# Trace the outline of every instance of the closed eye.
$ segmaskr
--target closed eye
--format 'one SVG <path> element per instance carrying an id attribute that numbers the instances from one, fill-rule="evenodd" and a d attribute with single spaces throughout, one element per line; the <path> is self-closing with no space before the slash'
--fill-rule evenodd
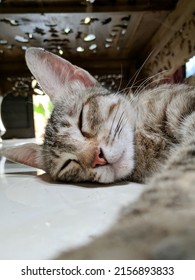
<path id="1" fill-rule="evenodd" d="M 82 125 L 83 111 L 83 107 L 82 107 L 79 117 L 78 121 L 78 125 L 80 132 L 82 129 Z"/>
<path id="2" fill-rule="evenodd" d="M 59 172 L 60 172 L 68 166 L 72 161 L 73 160 L 69 159 L 68 160 L 64 162 L 64 163 L 60 169 Z"/>
<path id="3" fill-rule="evenodd" d="M 65 161 L 61 168 L 60 168 L 58 173 L 59 173 L 63 170 L 67 168 L 69 164 L 72 164 L 70 163 L 74 162 L 78 164 L 80 163 L 76 160 L 72 159 L 67 159 L 69 160 Z"/>
<path id="4" fill-rule="evenodd" d="M 82 107 L 79 118 L 78 123 L 78 127 L 81 133 L 85 138 L 89 138 L 93 136 L 89 133 L 84 131 L 83 128 L 83 107 Z"/>

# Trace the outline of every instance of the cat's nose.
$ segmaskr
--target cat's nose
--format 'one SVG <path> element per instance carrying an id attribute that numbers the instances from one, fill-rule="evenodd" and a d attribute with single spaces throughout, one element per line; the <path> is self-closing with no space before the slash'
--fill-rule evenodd
<path id="1" fill-rule="evenodd" d="M 94 156 L 94 158 L 92 162 L 92 166 L 93 168 L 97 166 L 98 165 L 106 165 L 107 163 L 107 161 L 101 148 L 100 149 L 96 149 Z"/>

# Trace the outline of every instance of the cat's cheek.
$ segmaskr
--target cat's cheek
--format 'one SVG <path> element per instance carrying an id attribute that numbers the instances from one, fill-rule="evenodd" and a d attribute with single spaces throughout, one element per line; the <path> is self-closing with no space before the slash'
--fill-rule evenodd
<path id="1" fill-rule="evenodd" d="M 123 155 L 121 157 L 117 162 L 113 164 L 113 167 L 115 175 L 116 180 L 121 180 L 128 176 L 133 172 L 135 165 L 135 163 L 133 151 L 130 151 L 130 148 L 128 151 L 124 151 Z"/>
<path id="2" fill-rule="evenodd" d="M 128 176 L 132 173 L 133 169 L 132 165 L 130 166 L 127 164 L 115 164 L 114 168 L 113 166 L 114 170 L 114 171 L 116 175 L 116 180 L 122 180 Z"/>

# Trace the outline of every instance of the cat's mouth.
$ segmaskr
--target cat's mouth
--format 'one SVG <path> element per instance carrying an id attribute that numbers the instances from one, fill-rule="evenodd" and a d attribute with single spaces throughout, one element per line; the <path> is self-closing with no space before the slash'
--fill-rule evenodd
<path id="1" fill-rule="evenodd" d="M 123 151 L 121 155 L 119 156 L 108 159 L 108 156 L 106 164 L 102 165 L 97 165 L 95 168 L 96 174 L 95 181 L 102 183 L 111 183 L 115 181 L 116 180 L 120 180 L 126 176 L 127 174 L 127 168 L 123 168 L 126 166 L 125 158 L 124 160 L 125 151 Z"/>

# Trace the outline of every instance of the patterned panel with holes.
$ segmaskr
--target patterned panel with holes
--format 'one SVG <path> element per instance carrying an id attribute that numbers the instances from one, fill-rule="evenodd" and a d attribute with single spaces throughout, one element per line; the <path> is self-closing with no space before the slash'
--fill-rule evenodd
<path id="1" fill-rule="evenodd" d="M 44 95 L 44 94 L 36 80 L 31 76 L 24 77 L 18 76 L 20 77 L 7 77 L 7 89 L 5 94 L 11 93 L 15 96 L 26 96 L 30 93 L 36 95 Z M 121 74 L 103 74 L 101 75 L 96 75 L 94 76 L 99 83 L 104 87 L 112 91 L 120 90 L 120 87 L 122 82 L 125 77 Z"/>
<path id="2" fill-rule="evenodd" d="M 109 55 L 108 49 L 110 49 L 110 55 L 117 54 L 121 47 L 124 46 L 127 39 L 126 32 L 128 28 L 131 17 L 129 13 L 116 14 L 109 16 L 103 13 L 94 15 L 95 14 L 28 14 L 28 17 L 24 14 L 7 14 L 1 15 L 0 20 L 1 27 L 0 28 L 0 53 L 9 52 L 13 51 L 15 49 L 20 50 L 24 50 L 30 46 L 42 46 L 44 48 L 60 55 L 77 54 L 81 53 L 86 56 L 92 53 L 98 53 L 104 55 Z"/>

